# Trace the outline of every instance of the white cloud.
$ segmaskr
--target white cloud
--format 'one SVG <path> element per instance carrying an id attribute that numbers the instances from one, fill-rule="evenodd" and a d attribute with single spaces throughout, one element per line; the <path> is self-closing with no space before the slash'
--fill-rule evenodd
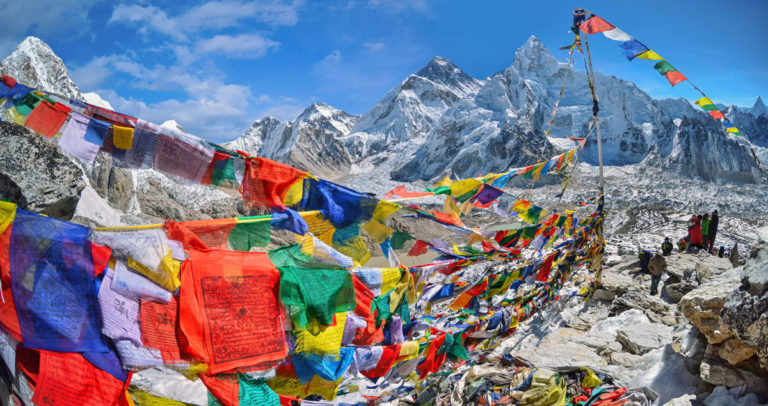
<path id="1" fill-rule="evenodd" d="M 363 45 L 369 52 L 376 52 L 381 50 L 385 47 L 385 43 L 383 42 L 364 42 Z"/>
<path id="2" fill-rule="evenodd" d="M 364 8 L 376 9 L 395 14 L 404 12 L 415 11 L 424 13 L 429 11 L 429 7 L 428 0 L 349 0 L 346 6 L 347 9 Z"/>
<path id="3" fill-rule="evenodd" d="M 120 22 L 140 24 L 139 33 L 148 35 L 150 30 L 166 35 L 177 41 L 187 41 L 190 35 L 207 30 L 218 30 L 242 25 L 244 21 L 250 20 L 267 24 L 273 26 L 286 26 L 295 25 L 298 21 L 298 11 L 303 5 L 303 0 L 295 0 L 289 1 L 275 0 L 239 1 L 223 0 L 225 1 L 210 1 L 194 7 L 177 16 L 169 16 L 165 11 L 153 6 L 143 6 L 136 4 L 129 5 L 123 4 L 119 5 L 114 9 L 109 22 L 114 23 Z"/>
<path id="4" fill-rule="evenodd" d="M 17 44 L 26 36 L 33 35 L 43 38 L 65 34 L 68 39 L 78 39 L 89 32 L 90 24 L 88 18 L 89 11 L 99 0 L 47 0 L 21 1 L 5 0 L 0 3 L 0 14 L 2 22 L 0 26 L 0 58 L 10 54 Z"/>
<path id="5" fill-rule="evenodd" d="M 279 43 L 263 37 L 258 34 L 253 33 L 251 34 L 242 34 L 233 36 L 227 35 L 217 35 L 212 38 L 208 39 L 199 40 L 196 45 L 196 50 L 201 53 L 215 53 L 222 54 L 235 59 L 257 59 L 264 56 L 270 50 L 279 47 Z"/>

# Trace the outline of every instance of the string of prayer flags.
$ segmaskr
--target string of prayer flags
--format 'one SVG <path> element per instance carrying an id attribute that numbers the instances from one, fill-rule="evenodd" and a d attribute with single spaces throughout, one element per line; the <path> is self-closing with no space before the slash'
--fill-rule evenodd
<path id="1" fill-rule="evenodd" d="M 48 100 L 43 100 L 36 104 L 35 108 L 28 115 L 24 125 L 33 131 L 48 138 L 52 138 L 57 132 L 67 118 L 70 111 L 70 108 L 60 103 L 52 103 Z"/>
<path id="2" fill-rule="evenodd" d="M 214 374 L 285 358 L 287 350 L 283 328 L 283 311 L 278 302 L 280 286 L 280 274 L 270 261 L 266 253 L 213 250 L 201 251 L 191 249 L 189 253 L 189 259 L 183 265 L 183 278 L 180 296 L 180 327 L 189 342 L 188 352 L 206 362 L 210 373 Z"/>
<path id="3" fill-rule="evenodd" d="M 630 61 L 636 58 L 658 61 L 654 66 L 657 71 L 668 80 L 672 87 L 683 81 L 690 81 L 667 61 L 655 52 L 623 31 L 615 27 L 600 17 L 594 14 L 588 19 L 579 25 L 579 29 L 586 34 L 593 34 L 601 32 L 608 38 L 618 42 L 625 55 Z M 725 116 L 707 96 L 695 86 L 693 87 L 704 96 L 694 102 L 716 120 L 721 120 L 727 132 L 736 135 L 741 135 L 740 130 L 728 122 Z M 574 20 L 575 24 L 579 23 Z"/>

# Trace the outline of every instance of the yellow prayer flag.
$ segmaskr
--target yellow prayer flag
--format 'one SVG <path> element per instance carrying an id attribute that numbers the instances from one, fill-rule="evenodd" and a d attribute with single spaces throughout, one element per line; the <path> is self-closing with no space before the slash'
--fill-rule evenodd
<path id="1" fill-rule="evenodd" d="M 707 97 L 703 97 L 695 101 L 695 104 L 699 106 L 700 107 L 702 107 L 706 105 L 714 105 L 714 103 Z"/>
<path id="2" fill-rule="evenodd" d="M 381 278 L 382 276 L 381 293 L 382 295 L 396 288 L 397 284 L 401 277 L 401 270 L 398 268 L 387 267 L 385 268 L 381 268 Z"/>
<path id="3" fill-rule="evenodd" d="M 134 129 L 129 127 L 123 127 L 115 125 L 113 127 L 113 145 L 117 148 L 125 150 L 131 150 L 133 146 Z"/>
<path id="4" fill-rule="evenodd" d="M 741 132 L 735 127 L 730 127 L 725 130 L 730 133 L 738 134 Z"/>
<path id="5" fill-rule="evenodd" d="M 636 56 L 638 58 L 649 60 L 663 60 L 663 58 L 655 52 L 652 50 L 648 50 Z"/>
<path id="6" fill-rule="evenodd" d="M 383 223 L 385 222 L 387 218 L 398 210 L 399 210 L 400 206 L 394 203 L 384 200 L 380 200 L 375 209 L 372 216 L 372 219 Z"/>
<path id="7" fill-rule="evenodd" d="M 518 213 L 521 213 L 528 210 L 527 209 L 531 206 L 531 203 L 525 200 L 521 199 L 513 203 L 512 210 Z"/>
<path id="8" fill-rule="evenodd" d="M 296 205 L 301 202 L 303 196 L 303 192 L 304 178 L 299 178 L 291 185 L 286 194 L 284 202 L 285 206 L 292 206 Z"/>
<path id="9" fill-rule="evenodd" d="M 367 232 L 378 244 L 382 243 L 394 233 L 394 229 L 391 228 L 375 220 L 372 220 L 360 227 Z"/>
<path id="10" fill-rule="evenodd" d="M 0 201 L 0 234 L 2 234 L 12 223 L 15 217 L 16 209 L 16 204 L 4 201 Z"/>
<path id="11" fill-rule="evenodd" d="M 433 189 L 445 186 L 449 186 L 453 183 L 452 182 L 448 176 L 446 176 L 439 182 L 432 186 Z"/>
<path id="12" fill-rule="evenodd" d="M 305 352 L 323 355 L 339 356 L 340 352 L 341 343 L 347 316 L 346 312 L 334 314 L 335 324 L 324 328 L 319 327 L 317 331 L 309 331 L 315 328 L 305 329 L 296 328 L 296 352 Z"/>
<path id="13" fill-rule="evenodd" d="M 419 345 L 417 341 L 409 341 L 411 340 L 401 343 L 400 350 L 398 357 L 396 358 L 396 362 L 400 362 L 409 360 L 418 357 L 419 353 Z"/>
<path id="14" fill-rule="evenodd" d="M 532 177 L 534 181 L 538 181 L 546 164 L 546 162 L 538 164 L 537 164 L 535 168 L 532 172 Z"/>
<path id="15" fill-rule="evenodd" d="M 479 180 L 470 178 L 469 179 L 465 179 L 454 182 L 450 185 L 451 195 L 456 197 L 461 196 L 474 190 L 482 186 L 483 182 Z"/>

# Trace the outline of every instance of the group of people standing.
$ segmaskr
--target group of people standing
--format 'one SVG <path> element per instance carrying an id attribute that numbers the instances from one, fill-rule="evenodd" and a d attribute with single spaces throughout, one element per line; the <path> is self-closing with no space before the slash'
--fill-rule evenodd
<path id="1" fill-rule="evenodd" d="M 714 246 L 719 224 L 719 219 L 718 210 L 714 210 L 711 215 L 707 214 L 699 215 L 693 215 L 688 223 L 688 235 L 677 243 L 681 253 L 689 247 L 693 247 L 705 250 L 711 254 Z"/>

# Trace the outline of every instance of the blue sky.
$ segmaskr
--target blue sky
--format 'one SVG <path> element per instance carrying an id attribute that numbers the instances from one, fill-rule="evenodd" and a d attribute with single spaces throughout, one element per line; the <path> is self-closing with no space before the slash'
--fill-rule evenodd
<path id="1" fill-rule="evenodd" d="M 354 114 L 363 113 L 390 89 L 437 55 L 448 58 L 473 77 L 483 78 L 510 66 L 517 48 L 532 34 L 540 38 L 561 62 L 567 53 L 556 49 L 571 42 L 569 31 L 572 8 L 585 6 L 658 52 L 717 102 L 751 106 L 757 95 L 768 96 L 768 54 L 766 50 L 768 2 L 751 0 L 717 1 L 565 1 L 345 0 L 333 1 L 223 0 L 186 2 L 155 0 L 117 2 L 93 0 L 36 0 L 3 2 L 0 6 L 0 55 L 7 55 L 26 35 L 35 35 L 46 41 L 68 66 L 71 75 L 82 91 L 96 91 L 120 111 L 156 122 L 175 119 L 190 132 L 218 142 L 237 138 L 255 119 L 268 115 L 291 120 L 313 101 L 321 101 Z M 598 34 L 590 40 L 596 70 L 632 81 L 655 97 L 697 97 L 686 82 L 673 88 L 652 68 L 653 62 L 641 60 L 627 61 L 614 42 Z"/>

